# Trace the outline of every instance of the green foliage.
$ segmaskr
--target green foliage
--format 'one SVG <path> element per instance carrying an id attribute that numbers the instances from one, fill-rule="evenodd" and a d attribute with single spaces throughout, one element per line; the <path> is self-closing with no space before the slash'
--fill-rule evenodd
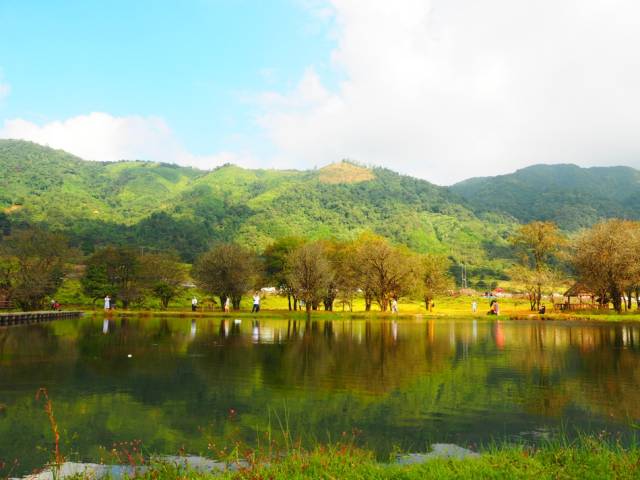
<path id="1" fill-rule="evenodd" d="M 383 169 L 369 169 L 345 163 L 314 171 L 248 170 L 228 164 L 209 172 L 171 165 L 139 161 L 110 163 L 88 162 L 63 152 L 22 141 L 0 140 L 0 167 L 4 174 L 0 180 L 0 209 L 6 209 L 11 223 L 38 223 L 64 234 L 87 254 L 111 244 L 154 251 L 176 250 L 184 261 L 191 263 L 214 243 L 235 241 L 254 251 L 261 251 L 281 237 L 355 239 L 362 231 L 371 231 L 418 252 L 435 252 L 451 257 L 454 264 L 464 259 L 472 272 L 475 266 L 494 278 L 502 267 L 500 249 L 508 246 L 506 239 L 514 223 L 497 214 L 488 219 L 479 218 L 449 189 Z"/>
<path id="2" fill-rule="evenodd" d="M 66 269 L 65 265 L 70 252 L 65 238 L 60 235 L 37 229 L 16 230 L 0 244 L 0 288 L 5 291 L 16 306 L 23 310 L 35 310 L 43 308 L 48 296 L 53 295 L 62 283 Z"/>
<path id="3" fill-rule="evenodd" d="M 466 199 L 476 212 L 500 212 L 511 216 L 524 223 L 538 220 L 555 222 L 561 229 L 570 231 L 590 226 L 602 219 L 620 217 L 640 220 L 640 195 L 637 190 L 640 183 L 640 172 L 628 167 L 604 167 L 582 168 L 575 165 L 536 165 L 519 170 L 513 174 L 470 179 L 454 185 L 452 190 Z"/>

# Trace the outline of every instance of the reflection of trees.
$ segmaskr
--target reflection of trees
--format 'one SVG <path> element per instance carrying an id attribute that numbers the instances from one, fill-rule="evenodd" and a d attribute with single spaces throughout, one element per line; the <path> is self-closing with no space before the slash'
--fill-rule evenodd
<path id="1" fill-rule="evenodd" d="M 367 445 L 386 453 L 394 446 L 421 449 L 427 440 L 471 441 L 531 430 L 541 425 L 558 425 L 558 418 L 585 412 L 622 421 L 640 417 L 640 326 L 501 322 L 502 348 L 498 348 L 495 321 L 368 322 L 358 321 L 308 322 L 262 319 L 258 322 L 209 319 L 196 319 L 195 336 L 191 319 L 113 319 L 105 335 L 101 319 L 86 319 L 76 323 L 63 322 L 0 330 L 0 402 L 8 404 L 7 416 L 0 421 L 0 451 L 16 456 L 29 445 L 44 444 L 48 436 L 46 420 L 33 403 L 33 395 L 38 386 L 50 386 L 59 422 L 68 439 L 75 432 L 74 449 L 95 460 L 98 444 L 110 446 L 113 441 L 140 438 L 153 450 L 175 453 L 182 444 L 192 453 L 205 452 L 207 440 L 202 430 L 219 444 L 234 438 L 253 443 L 257 430 L 267 430 L 267 409 L 287 410 L 293 436 L 315 435 L 319 440 L 335 439 L 353 427 L 363 429 Z M 229 417 L 232 408 L 238 416 Z"/>

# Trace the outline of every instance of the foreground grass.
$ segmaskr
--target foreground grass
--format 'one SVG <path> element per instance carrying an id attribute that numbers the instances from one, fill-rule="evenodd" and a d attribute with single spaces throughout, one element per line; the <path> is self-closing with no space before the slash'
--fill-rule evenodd
<path id="1" fill-rule="evenodd" d="M 318 447 L 311 451 L 294 451 L 276 461 L 258 461 L 251 465 L 235 471 L 212 473 L 202 473 L 170 463 L 157 464 L 133 478 L 156 480 L 181 478 L 197 480 L 214 479 L 232 480 L 241 479 L 355 479 L 531 479 L 640 479 L 640 449 L 634 446 L 627 449 L 591 438 L 587 438 L 573 444 L 550 444 L 533 450 L 520 446 L 506 446 L 490 448 L 479 457 L 462 459 L 435 459 L 425 463 L 409 465 L 385 464 L 377 462 L 372 453 L 348 446 Z"/>

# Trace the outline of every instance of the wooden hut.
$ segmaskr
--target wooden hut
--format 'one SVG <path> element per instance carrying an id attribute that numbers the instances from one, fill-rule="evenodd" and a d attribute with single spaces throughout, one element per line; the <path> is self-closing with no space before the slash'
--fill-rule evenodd
<path id="1" fill-rule="evenodd" d="M 602 306 L 596 300 L 596 294 L 590 289 L 580 282 L 576 282 L 571 288 L 564 293 L 563 298 L 563 303 L 554 304 L 554 309 L 563 311 L 578 310 L 591 310 L 603 308 L 608 308 L 608 305 Z"/>

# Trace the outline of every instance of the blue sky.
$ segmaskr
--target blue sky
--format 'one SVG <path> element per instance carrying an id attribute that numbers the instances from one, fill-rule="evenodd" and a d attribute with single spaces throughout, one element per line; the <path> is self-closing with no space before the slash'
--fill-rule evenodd
<path id="1" fill-rule="evenodd" d="M 627 165 L 640 168 L 640 54 L 640 3 L 634 0 L 539 0 L 531 3 L 508 0 L 249 0 L 120 1 L 0 0 L 0 138 L 20 138 L 63 149 L 90 160 L 147 159 L 211 168 L 226 162 L 257 168 L 311 168 L 348 158 L 369 165 L 381 165 L 443 185 L 470 177 L 506 173 L 536 163 L 573 163 L 584 166 Z"/>
<path id="2" fill-rule="evenodd" d="M 293 0 L 252 1 L 247 0 L 153 1 L 5 1 L 0 2 L 0 21 L 5 41 L 0 42 L 0 64 L 4 80 L 11 85 L 10 95 L 0 108 L 0 120 L 17 117 L 40 123 L 67 118 L 94 111 L 107 112 L 115 116 L 152 115 L 164 118 L 190 151 L 201 154 L 215 150 L 226 150 L 234 147 L 234 139 L 238 134 L 257 135 L 253 114 L 255 110 L 243 97 L 264 90 L 286 91 L 310 63 L 322 67 L 333 47 L 324 24 Z"/>

